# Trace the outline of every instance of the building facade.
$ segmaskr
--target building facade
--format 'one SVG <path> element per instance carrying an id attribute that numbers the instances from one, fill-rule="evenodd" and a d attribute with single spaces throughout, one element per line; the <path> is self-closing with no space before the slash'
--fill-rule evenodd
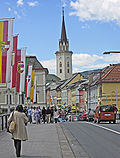
<path id="1" fill-rule="evenodd" d="M 40 63 L 35 56 L 28 56 L 27 55 L 26 60 L 29 60 L 29 65 L 32 65 L 33 69 L 34 71 L 35 69 L 35 75 L 37 79 L 35 80 L 37 80 L 36 97 L 36 101 L 35 105 L 41 106 L 45 106 L 46 104 L 46 76 L 48 73 L 48 69 L 43 67 Z M 15 88 L 9 88 L 8 90 L 7 85 L 6 83 L 1 83 L 0 86 L 0 109 L 5 110 L 9 109 L 8 108 L 9 105 L 11 107 L 9 108 L 15 107 L 19 104 L 27 105 L 28 103 L 32 105 L 34 105 L 30 103 L 30 100 L 27 100 L 25 97 L 25 93 L 24 91 L 21 95 L 20 93 L 15 91 Z"/>

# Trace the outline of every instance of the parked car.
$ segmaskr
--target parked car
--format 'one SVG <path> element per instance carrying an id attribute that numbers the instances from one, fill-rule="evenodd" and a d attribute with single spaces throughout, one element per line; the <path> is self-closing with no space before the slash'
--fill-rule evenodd
<path id="1" fill-rule="evenodd" d="M 78 116 L 78 121 L 82 120 L 81 115 L 82 117 L 83 112 L 80 112 Z"/>
<path id="2" fill-rule="evenodd" d="M 88 111 L 84 112 L 81 114 L 80 112 L 79 116 L 79 120 L 86 121 L 87 121 L 88 113 Z"/>
<path id="3" fill-rule="evenodd" d="M 72 117 L 72 121 L 78 121 L 78 115 L 73 115 Z"/>
<path id="4" fill-rule="evenodd" d="M 117 110 L 116 106 L 112 105 L 100 105 L 98 106 L 97 106 L 95 111 L 94 118 L 94 122 L 97 123 L 95 122 L 100 123 L 102 121 L 109 121 L 110 124 L 112 120 L 114 124 L 115 122 L 116 124 L 116 116 Z"/>

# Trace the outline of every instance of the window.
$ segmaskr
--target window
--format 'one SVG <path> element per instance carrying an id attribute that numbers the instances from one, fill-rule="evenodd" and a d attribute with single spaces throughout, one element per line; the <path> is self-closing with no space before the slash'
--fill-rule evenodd
<path id="1" fill-rule="evenodd" d="M 67 69 L 67 73 L 69 73 L 69 69 Z"/>
<path id="2" fill-rule="evenodd" d="M 62 63 L 60 62 L 59 66 L 62 67 Z"/>
<path id="3" fill-rule="evenodd" d="M 62 69 L 60 69 L 60 73 L 62 73 Z"/>
<path id="4" fill-rule="evenodd" d="M 100 108 L 101 112 L 114 112 L 114 107 L 112 106 L 103 106 Z"/>
<path id="5" fill-rule="evenodd" d="M 67 67 L 69 67 L 69 62 L 67 62 Z"/>
<path id="6" fill-rule="evenodd" d="M 12 104 L 12 98 L 11 93 L 9 97 L 10 101 L 9 99 L 10 103 L 8 104 Z M 8 103 L 8 93 L 7 95 L 7 105 Z"/>

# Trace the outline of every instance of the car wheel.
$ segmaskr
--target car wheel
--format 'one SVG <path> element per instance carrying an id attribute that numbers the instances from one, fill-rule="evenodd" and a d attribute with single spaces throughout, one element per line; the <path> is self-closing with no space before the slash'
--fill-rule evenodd
<path id="1" fill-rule="evenodd" d="M 116 120 L 114 120 L 113 122 L 115 125 L 116 121 Z"/>

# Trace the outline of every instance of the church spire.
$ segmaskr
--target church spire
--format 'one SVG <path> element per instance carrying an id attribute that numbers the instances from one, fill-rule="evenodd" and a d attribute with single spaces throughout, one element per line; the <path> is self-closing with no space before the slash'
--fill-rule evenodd
<path id="1" fill-rule="evenodd" d="M 65 26 L 64 17 L 64 7 L 62 7 L 62 25 L 61 38 L 61 42 L 64 42 L 62 41 L 67 42 L 67 38 Z"/>

